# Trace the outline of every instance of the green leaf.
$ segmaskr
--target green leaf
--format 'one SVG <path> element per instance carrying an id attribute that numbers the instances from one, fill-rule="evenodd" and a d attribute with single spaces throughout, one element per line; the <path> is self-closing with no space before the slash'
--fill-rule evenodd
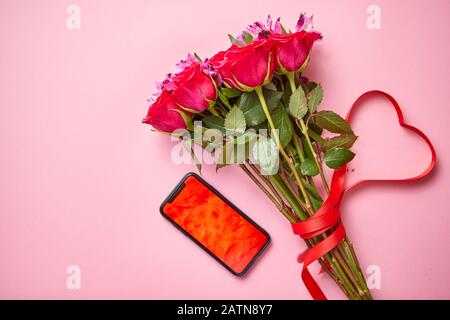
<path id="1" fill-rule="evenodd" d="M 207 127 L 211 129 L 216 129 L 220 130 L 220 132 L 224 134 L 226 132 L 224 123 L 224 119 L 218 116 L 207 116 L 202 119 L 203 122 L 206 126 Z"/>
<path id="2" fill-rule="evenodd" d="M 251 35 L 252 34 L 246 33 L 244 37 L 244 40 L 246 44 L 249 44 L 253 42 L 253 36 Z"/>
<path id="3" fill-rule="evenodd" d="M 195 52 L 193 53 L 194 57 L 199 61 L 197 62 L 202 62 L 203 61 L 201 57 Z"/>
<path id="4" fill-rule="evenodd" d="M 320 200 L 321 200 L 321 196 L 320 195 L 317 191 L 312 185 L 311 183 L 304 179 L 303 178 L 303 183 L 305 188 L 310 195 L 314 198 Z"/>
<path id="5" fill-rule="evenodd" d="M 303 136 L 301 136 L 301 139 L 304 153 L 305 153 L 306 158 L 314 158 L 313 153 L 309 146 L 305 137 Z"/>
<path id="6" fill-rule="evenodd" d="M 285 147 L 285 148 L 286 153 L 291 157 L 295 157 L 297 155 L 297 151 L 294 146 L 293 146 L 290 144 Z"/>
<path id="7" fill-rule="evenodd" d="M 321 145 L 323 150 L 326 151 L 330 150 L 337 147 L 341 147 L 346 149 L 350 149 L 353 145 L 357 139 L 357 136 L 353 135 L 339 135 L 341 136 L 337 136 L 330 138 L 326 138 Z"/>
<path id="8" fill-rule="evenodd" d="M 252 147 L 252 156 L 256 163 L 258 163 L 263 174 L 268 175 L 274 174 L 278 172 L 279 166 L 279 156 L 277 147 L 275 143 L 272 138 L 267 138 L 260 135 Z"/>
<path id="9" fill-rule="evenodd" d="M 193 117 L 188 115 L 185 111 L 180 109 L 181 110 L 173 110 L 176 112 L 180 114 L 186 125 L 186 129 L 190 130 L 193 129 L 193 125 L 192 120 Z"/>
<path id="10" fill-rule="evenodd" d="M 349 134 L 353 134 L 353 131 L 343 118 L 334 112 L 325 110 L 326 111 L 321 111 L 313 115 L 316 121 L 316 125 L 331 132 L 336 133 Z"/>
<path id="11" fill-rule="evenodd" d="M 301 171 L 302 175 L 307 176 L 316 176 L 318 173 L 319 175 L 319 169 L 316 164 L 314 159 L 312 158 L 307 158 L 301 165 Z"/>
<path id="12" fill-rule="evenodd" d="M 223 134 L 219 132 L 220 136 L 218 135 L 213 131 L 208 130 L 208 131 L 203 132 L 201 139 L 200 137 L 202 143 L 202 147 L 206 152 L 214 154 L 218 149 L 219 150 L 220 148 L 223 144 Z M 213 130 L 218 131 L 218 129 L 210 129 Z"/>
<path id="13" fill-rule="evenodd" d="M 229 34 L 228 35 L 229 39 L 231 43 L 236 45 L 240 47 L 244 46 L 244 44 L 240 41 L 236 39 L 233 35 Z"/>
<path id="14" fill-rule="evenodd" d="M 261 104 L 256 92 L 252 91 L 253 92 L 244 92 L 241 96 L 238 103 L 239 108 L 243 111 L 246 121 L 247 127 L 252 127 L 262 123 L 267 120 Z M 271 112 L 276 108 L 283 94 L 284 93 L 276 91 L 270 90 L 262 90 L 267 103 L 268 107 Z"/>
<path id="15" fill-rule="evenodd" d="M 289 104 L 289 102 L 291 95 L 291 91 L 289 85 L 285 84 L 284 87 L 284 89 L 282 97 L 282 103 L 286 106 L 290 105 Z"/>
<path id="16" fill-rule="evenodd" d="M 263 129 L 264 129 L 269 131 L 270 127 L 267 120 L 257 125 L 253 126 L 252 125 L 252 129 L 255 129 L 257 131 Z"/>
<path id="17" fill-rule="evenodd" d="M 308 108 L 310 112 L 311 113 L 315 112 L 322 101 L 323 97 L 323 90 L 320 84 L 318 84 L 309 92 L 308 97 Z"/>
<path id="18" fill-rule="evenodd" d="M 184 147 L 190 155 L 195 164 L 197 169 L 200 174 L 201 172 L 201 167 L 202 169 L 201 163 L 197 157 L 194 150 L 193 144 L 191 139 L 183 139 L 183 145 Z"/>
<path id="19" fill-rule="evenodd" d="M 313 131 L 320 136 L 322 134 L 323 130 L 322 128 L 318 127 L 315 123 L 314 118 L 312 118 L 310 122 L 309 120 L 308 126 L 309 130 L 312 130 Z"/>
<path id="20" fill-rule="evenodd" d="M 339 147 L 337 147 L 326 152 L 324 156 L 324 160 L 328 167 L 333 168 L 331 169 L 336 169 L 344 165 L 353 159 L 355 155 L 354 153 L 346 149 Z"/>
<path id="21" fill-rule="evenodd" d="M 267 90 L 263 89 L 263 93 L 270 112 L 272 112 L 278 105 L 280 101 L 283 94 L 284 93 L 279 91 L 273 90 Z"/>
<path id="22" fill-rule="evenodd" d="M 316 211 L 322 206 L 323 202 L 322 200 L 317 199 L 314 197 L 310 197 L 310 199 L 312 206 L 315 212 Z"/>
<path id="23" fill-rule="evenodd" d="M 241 164 L 245 162 L 249 157 L 249 143 L 240 144 L 236 142 L 236 139 L 232 139 L 224 144 L 220 149 L 220 155 L 217 162 L 216 167 L 216 171 L 220 170 L 219 169 L 231 164 Z"/>
<path id="24" fill-rule="evenodd" d="M 229 99 L 240 96 L 242 93 L 242 91 L 236 90 L 238 89 L 224 87 L 220 89 L 222 94 L 228 99 Z"/>
<path id="25" fill-rule="evenodd" d="M 293 126 L 288 113 L 287 112 L 284 107 L 277 107 L 271 115 L 276 129 L 278 129 L 278 132 L 281 145 L 284 147 L 289 144 L 292 138 L 293 132 Z"/>
<path id="26" fill-rule="evenodd" d="M 311 139 L 317 142 L 322 143 L 326 140 L 325 139 L 321 137 L 322 136 L 315 131 L 310 128 L 308 128 L 308 134 Z"/>
<path id="27" fill-rule="evenodd" d="M 312 91 L 318 84 L 317 83 L 312 81 L 308 81 L 305 85 L 305 87 L 308 93 Z"/>
<path id="28" fill-rule="evenodd" d="M 307 105 L 307 101 L 305 93 L 302 87 L 300 85 L 292 94 L 289 100 L 289 111 L 291 115 L 298 119 L 302 119 L 306 114 L 308 110 Z"/>
<path id="29" fill-rule="evenodd" d="M 297 171 L 298 175 L 301 175 L 301 164 L 297 162 L 296 162 L 294 166 L 296 171 Z M 290 172 L 289 174 L 290 178 L 294 180 L 295 178 L 295 176 L 293 172 Z M 286 170 L 290 170 L 289 166 L 286 163 Z"/>
<path id="30" fill-rule="evenodd" d="M 252 130 L 248 130 L 243 134 L 235 138 L 234 141 L 236 144 L 240 144 L 253 143 L 254 139 L 258 138 L 256 132 Z"/>
<path id="31" fill-rule="evenodd" d="M 226 106 L 231 109 L 231 105 L 227 97 L 219 90 L 217 91 L 219 99 L 225 106 Z"/>
<path id="32" fill-rule="evenodd" d="M 245 131 L 246 127 L 246 120 L 244 114 L 241 109 L 240 109 L 236 106 L 234 106 L 226 116 L 224 122 L 225 129 L 230 131 L 233 132 L 242 133 Z"/>
<path id="33" fill-rule="evenodd" d="M 265 89 L 273 91 L 277 91 L 277 88 L 273 82 L 269 82 L 268 84 L 264 86 Z"/>

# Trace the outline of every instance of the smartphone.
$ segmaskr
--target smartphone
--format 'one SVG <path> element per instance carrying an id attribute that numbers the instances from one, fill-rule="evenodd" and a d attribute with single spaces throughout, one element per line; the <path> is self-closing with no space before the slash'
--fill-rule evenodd
<path id="1" fill-rule="evenodd" d="M 200 177 L 194 173 L 188 173 L 180 182 L 162 204 L 160 210 L 162 215 L 227 269 L 236 276 L 241 276 L 247 272 L 250 267 L 271 241 L 269 234 Z"/>

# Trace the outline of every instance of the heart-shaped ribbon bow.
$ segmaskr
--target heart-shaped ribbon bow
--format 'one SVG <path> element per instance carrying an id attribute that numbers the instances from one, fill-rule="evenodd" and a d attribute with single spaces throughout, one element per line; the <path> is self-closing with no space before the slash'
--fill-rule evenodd
<path id="1" fill-rule="evenodd" d="M 339 209 L 342 198 L 345 192 L 364 183 L 380 181 L 401 182 L 411 182 L 422 178 L 428 175 L 432 170 L 436 163 L 436 152 L 429 138 L 419 129 L 405 122 L 400 106 L 392 96 L 382 91 L 374 90 L 363 94 L 354 102 L 347 115 L 346 120 L 350 123 L 352 113 L 357 107 L 362 105 L 360 102 L 368 96 L 381 95 L 389 100 L 397 113 L 399 125 L 413 132 L 425 141 L 429 148 L 431 155 L 431 160 L 428 166 L 424 171 L 417 175 L 409 178 L 399 179 L 371 179 L 361 180 L 345 188 L 344 184 L 347 167 L 344 166 L 334 171 L 330 187 L 330 193 L 320 209 L 313 215 L 304 221 L 292 224 L 294 234 L 298 235 L 304 239 L 310 239 L 329 231 L 328 235 L 314 246 L 299 255 L 299 260 L 302 260 L 303 266 L 301 276 L 304 283 L 314 300 L 326 300 L 326 297 L 308 270 L 308 266 L 319 259 L 339 245 L 346 235 L 345 230 L 341 222 L 341 215 Z"/>

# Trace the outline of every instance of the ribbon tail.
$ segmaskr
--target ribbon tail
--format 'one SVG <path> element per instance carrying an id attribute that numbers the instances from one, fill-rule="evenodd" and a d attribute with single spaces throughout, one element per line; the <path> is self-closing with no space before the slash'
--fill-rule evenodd
<path id="1" fill-rule="evenodd" d="M 308 250 L 306 250 L 304 251 L 297 256 L 297 262 L 299 263 L 303 263 L 304 261 L 305 256 Z"/>
<path id="2" fill-rule="evenodd" d="M 345 236 L 345 230 L 342 224 L 339 224 L 335 231 L 326 238 L 307 251 L 305 255 L 303 267 L 302 272 L 302 279 L 304 282 L 306 287 L 310 293 L 313 299 L 318 300 L 325 300 L 326 298 L 322 291 L 312 276 L 307 268 L 312 262 L 316 261 L 335 248 L 342 241 Z"/>
<path id="3" fill-rule="evenodd" d="M 304 268 L 301 275 L 303 281 L 307 289 L 314 300 L 327 300 L 326 296 L 324 294 L 310 273 L 307 268 Z"/>

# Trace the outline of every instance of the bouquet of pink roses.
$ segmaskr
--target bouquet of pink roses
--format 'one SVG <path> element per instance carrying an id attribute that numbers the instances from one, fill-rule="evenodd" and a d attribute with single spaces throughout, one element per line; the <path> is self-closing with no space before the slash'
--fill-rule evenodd
<path id="1" fill-rule="evenodd" d="M 196 157 L 194 145 L 198 145 L 215 156 L 218 170 L 225 165 L 236 164 L 248 175 L 291 223 L 295 232 L 303 238 L 310 249 L 301 257 L 304 264 L 302 278 L 311 294 L 315 299 L 325 299 L 324 295 L 307 270 L 309 264 L 317 260 L 322 267 L 350 299 L 373 299 L 364 278 L 351 242 L 345 234 L 338 211 L 328 199 L 337 199 L 341 195 L 330 193 L 330 186 L 324 174 L 324 166 L 334 169 L 340 169 L 356 155 L 349 150 L 357 138 L 348 123 L 333 111 L 317 110 L 323 98 L 323 91 L 321 85 L 302 76 L 310 61 L 310 52 L 315 41 L 322 38 L 320 33 L 312 29 L 311 17 L 302 14 L 293 33 L 285 29 L 278 18 L 274 23 L 269 17 L 267 23 L 256 22 L 237 37 L 229 36 L 232 43 L 230 48 L 204 60 L 196 55 L 190 55 L 178 64 L 179 72 L 170 75 L 159 85 L 159 95 L 151 105 L 143 121 L 159 131 L 168 133 L 182 141 L 199 167 L 200 163 Z M 336 135 L 324 137 L 325 131 Z"/>

